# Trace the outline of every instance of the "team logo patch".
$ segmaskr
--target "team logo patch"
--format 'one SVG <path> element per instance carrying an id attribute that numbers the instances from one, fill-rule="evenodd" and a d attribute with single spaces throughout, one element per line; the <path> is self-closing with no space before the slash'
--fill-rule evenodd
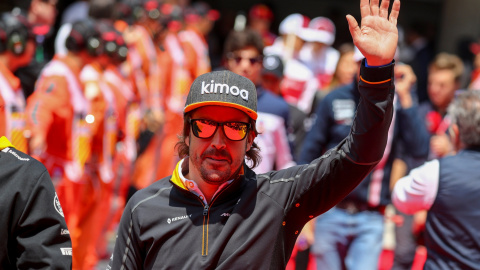
<path id="1" fill-rule="evenodd" d="M 64 216 L 63 210 L 60 203 L 60 202 L 56 193 L 55 192 L 54 205 L 55 209 L 63 218 Z"/>
<path id="2" fill-rule="evenodd" d="M 192 216 L 190 215 L 186 215 L 177 217 L 172 218 L 168 218 L 167 221 L 167 223 L 170 224 L 173 222 L 189 218 L 190 217 Z"/>
<path id="3" fill-rule="evenodd" d="M 67 256 L 72 256 L 72 248 L 60 248 L 62 255 Z"/>
<path id="4" fill-rule="evenodd" d="M 352 125 L 355 114 L 356 106 L 355 108 L 355 103 L 353 100 L 347 99 L 343 100 L 341 99 L 337 99 L 339 100 L 334 100 L 332 103 L 332 108 L 334 115 L 334 119 L 337 124 L 348 125 Z"/>

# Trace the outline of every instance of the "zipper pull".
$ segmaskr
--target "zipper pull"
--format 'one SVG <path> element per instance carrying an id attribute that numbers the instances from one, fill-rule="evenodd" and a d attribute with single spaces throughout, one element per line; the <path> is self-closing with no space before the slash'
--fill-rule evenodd
<path id="1" fill-rule="evenodd" d="M 207 205 L 205 205 L 203 213 L 204 216 L 208 215 L 209 206 Z"/>

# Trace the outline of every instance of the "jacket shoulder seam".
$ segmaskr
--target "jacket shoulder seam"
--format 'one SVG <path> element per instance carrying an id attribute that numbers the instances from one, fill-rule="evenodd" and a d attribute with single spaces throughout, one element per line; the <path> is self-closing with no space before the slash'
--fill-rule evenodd
<path id="1" fill-rule="evenodd" d="M 154 198 L 159 196 L 159 194 L 165 190 L 171 189 L 173 187 L 165 187 L 160 189 L 153 195 L 141 200 L 137 204 L 132 207 L 131 213 L 133 213 L 136 209 L 139 206 L 143 203 Z"/>

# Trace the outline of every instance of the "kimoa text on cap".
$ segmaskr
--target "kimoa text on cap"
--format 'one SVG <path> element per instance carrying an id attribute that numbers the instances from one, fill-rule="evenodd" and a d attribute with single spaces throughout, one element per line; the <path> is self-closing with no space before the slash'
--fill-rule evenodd
<path id="1" fill-rule="evenodd" d="M 216 83 L 212 79 L 209 85 L 206 81 L 202 81 L 201 95 L 202 94 L 212 94 L 217 93 L 224 94 L 222 93 L 228 94 L 232 94 L 230 95 L 236 96 L 240 95 L 241 98 L 247 101 L 248 101 L 249 93 L 248 91 L 244 89 L 240 89 L 240 88 L 234 85 L 230 86 L 228 84 Z"/>

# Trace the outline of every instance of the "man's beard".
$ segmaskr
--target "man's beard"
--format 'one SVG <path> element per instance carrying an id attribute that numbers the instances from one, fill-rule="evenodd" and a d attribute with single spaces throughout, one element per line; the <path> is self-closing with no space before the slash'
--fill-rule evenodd
<path id="1" fill-rule="evenodd" d="M 231 157 L 228 152 L 224 150 L 220 150 L 212 149 L 202 154 L 194 163 L 195 165 L 199 165 L 198 169 L 200 172 L 203 181 L 209 184 L 214 185 L 220 185 L 232 179 L 233 176 L 237 174 L 240 169 L 242 162 L 238 168 L 231 167 L 235 165 L 234 164 Z M 225 158 L 230 166 L 218 166 L 218 168 L 210 164 L 209 169 L 201 163 L 206 160 L 208 156 L 212 156 Z M 230 167 L 230 169 L 227 168 Z"/>

